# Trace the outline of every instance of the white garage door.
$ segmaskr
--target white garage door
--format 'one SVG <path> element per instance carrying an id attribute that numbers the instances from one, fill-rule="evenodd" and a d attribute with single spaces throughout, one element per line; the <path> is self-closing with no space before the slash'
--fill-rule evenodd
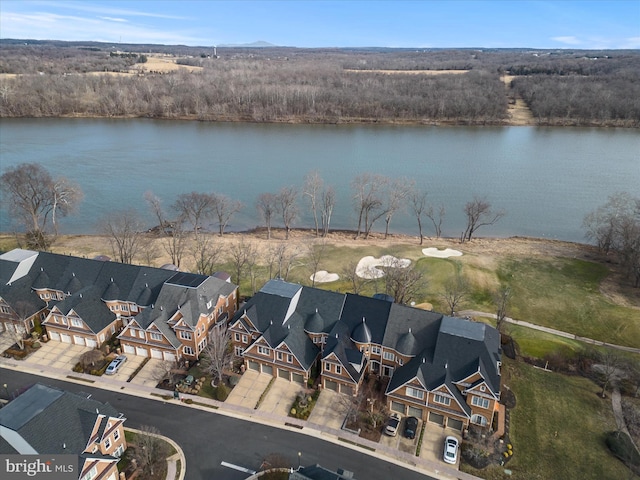
<path id="1" fill-rule="evenodd" d="M 81 336 L 75 335 L 74 336 L 74 342 L 76 345 L 80 345 L 84 346 L 85 344 L 85 338 Z"/>
<path id="2" fill-rule="evenodd" d="M 60 341 L 60 335 L 58 332 L 52 331 L 48 333 L 50 334 L 49 335 L 50 339 L 56 341 Z"/>
<path id="3" fill-rule="evenodd" d="M 148 357 L 148 353 L 146 349 L 141 347 L 136 347 L 136 355 L 144 357 Z"/>
<path id="4" fill-rule="evenodd" d="M 97 345 L 97 343 L 95 339 L 86 339 L 86 345 L 89 347 L 94 347 L 94 349 Z"/>
<path id="5" fill-rule="evenodd" d="M 63 333 L 61 333 L 60 338 L 62 342 L 67 343 L 71 343 L 71 339 L 70 335 Z"/>
<path id="6" fill-rule="evenodd" d="M 161 350 L 153 349 L 151 349 L 151 358 L 162 359 L 163 359 L 163 355 Z"/>
<path id="7" fill-rule="evenodd" d="M 124 352 L 130 354 L 135 354 L 135 349 L 133 346 L 124 344 Z"/>
<path id="8" fill-rule="evenodd" d="M 166 361 L 174 362 L 176 359 L 175 354 L 168 352 L 163 352 L 165 362 Z"/>

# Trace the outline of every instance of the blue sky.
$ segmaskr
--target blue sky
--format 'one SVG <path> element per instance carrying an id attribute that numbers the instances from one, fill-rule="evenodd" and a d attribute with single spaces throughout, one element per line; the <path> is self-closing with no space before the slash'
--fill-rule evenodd
<path id="1" fill-rule="evenodd" d="M 511 47 L 592 49 L 640 48 L 640 0 L 530 0 L 415 0 L 411 1 L 353 0 L 226 1 L 222 0 L 178 1 L 151 0 L 141 1 L 112 0 L 107 1 L 54 1 L 2 0 L 0 4 L 0 38 L 75 40 L 91 40 L 109 42 L 201 45 L 238 44 L 264 41 L 283 46 L 312 47 L 361 47 L 365 46 L 438 48 L 461 47 L 507 48 Z"/>

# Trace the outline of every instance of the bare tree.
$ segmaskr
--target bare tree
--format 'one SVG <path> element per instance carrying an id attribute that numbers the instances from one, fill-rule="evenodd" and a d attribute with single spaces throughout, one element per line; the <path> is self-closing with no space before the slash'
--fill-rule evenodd
<path id="1" fill-rule="evenodd" d="M 619 374 L 619 370 L 622 362 L 618 353 L 608 348 L 598 355 L 599 364 L 593 367 L 598 367 L 597 370 L 602 376 L 602 390 L 600 395 L 604 399 L 606 395 L 606 390 L 609 385 L 615 381 Z"/>
<path id="2" fill-rule="evenodd" d="M 79 360 L 81 365 L 86 369 L 90 367 L 92 368 L 96 366 L 96 364 L 104 361 L 104 354 L 100 350 L 96 349 L 92 349 L 85 352 L 81 355 Z"/>
<path id="3" fill-rule="evenodd" d="M 364 288 L 370 281 L 358 275 L 358 269 L 357 271 L 358 261 L 356 260 L 350 260 L 345 263 L 340 273 L 343 279 L 349 282 L 351 289 L 352 293 L 356 294 L 360 294 Z"/>
<path id="4" fill-rule="evenodd" d="M 149 190 L 144 193 L 144 198 L 158 222 L 158 227 L 161 232 L 166 235 L 168 234 L 168 230 L 169 224 L 166 214 L 163 209 L 161 200 L 153 192 Z"/>
<path id="5" fill-rule="evenodd" d="M 140 461 L 140 465 L 144 473 L 148 476 L 153 476 L 156 470 L 158 470 L 165 461 L 169 451 L 169 447 L 167 443 L 159 437 L 159 430 L 151 426 L 143 426 L 139 429 L 142 431 L 136 437 L 135 441 L 136 449 L 136 455 Z"/>
<path id="6" fill-rule="evenodd" d="M 385 293 L 393 297 L 395 303 L 403 304 L 407 304 L 413 300 L 417 299 L 420 293 L 426 287 L 426 283 L 423 273 L 415 267 L 414 263 L 407 265 L 400 259 L 392 257 L 382 265 L 385 271 L 384 279 L 385 285 Z"/>
<path id="7" fill-rule="evenodd" d="M 468 294 L 469 292 L 469 285 L 467 280 L 459 270 L 456 270 L 455 275 L 444 282 L 443 289 L 441 296 L 447 305 L 449 314 L 453 316 L 461 303 Z"/>
<path id="8" fill-rule="evenodd" d="M 54 235 L 58 236 L 58 231 L 57 214 L 63 217 L 76 210 L 77 206 L 83 198 L 83 194 L 79 186 L 64 177 L 59 177 L 53 181 L 53 186 L 52 190 L 53 196 L 53 203 L 51 212 L 52 218 L 52 223 L 54 230 Z"/>
<path id="9" fill-rule="evenodd" d="M 231 244 L 228 249 L 228 253 L 231 258 L 235 273 L 235 277 L 234 282 L 239 286 L 243 275 L 242 274 L 248 263 L 250 258 L 255 257 L 257 253 L 255 245 L 251 241 L 246 240 L 244 236 L 240 236 L 239 239 Z"/>
<path id="10" fill-rule="evenodd" d="M 475 197 L 472 201 L 466 203 L 464 209 L 467 219 L 467 224 L 466 229 L 461 238 L 462 242 L 471 240 L 473 235 L 480 227 L 494 224 L 504 216 L 506 212 L 502 211 L 494 212 L 490 203 L 484 198 Z"/>
<path id="11" fill-rule="evenodd" d="M 327 236 L 329 232 L 330 223 L 333 210 L 335 203 L 335 191 L 332 187 L 328 187 L 323 191 L 322 196 L 321 213 L 322 225 L 323 237 Z"/>
<path id="12" fill-rule="evenodd" d="M 277 195 L 276 203 L 276 207 L 279 214 L 281 215 L 285 229 L 285 237 L 288 241 L 292 224 L 298 216 L 298 210 L 296 205 L 297 197 L 297 190 L 293 187 L 283 187 Z"/>
<path id="13" fill-rule="evenodd" d="M 134 258 L 138 252 L 143 238 L 143 231 L 144 226 L 137 211 L 132 209 L 126 210 L 114 211 L 107 214 L 101 219 L 99 227 L 103 234 L 107 236 L 112 248 L 113 254 L 121 263 L 132 263 Z"/>
<path id="14" fill-rule="evenodd" d="M 510 286 L 502 284 L 494 293 L 494 301 L 496 308 L 496 329 L 502 333 L 508 313 L 508 309 L 512 298 L 512 292 Z"/>
<path id="15" fill-rule="evenodd" d="M 422 221 L 422 217 L 425 213 L 425 210 L 427 206 L 426 202 L 427 196 L 427 191 L 418 191 L 414 189 L 409 196 L 410 207 L 413 214 L 416 218 L 418 225 L 420 241 L 420 245 L 423 245 L 424 236 L 423 233 Z"/>
<path id="16" fill-rule="evenodd" d="M 222 194 L 213 194 L 213 209 L 218 220 L 219 231 L 219 235 L 223 236 L 225 230 L 229 222 L 233 215 L 242 209 L 243 205 L 240 201 L 233 200 Z"/>
<path id="17" fill-rule="evenodd" d="M 222 383 L 224 370 L 230 367 L 233 360 L 233 349 L 231 341 L 231 335 L 225 324 L 220 324 L 213 328 L 208 336 L 208 342 L 202 352 L 202 358 L 204 366 L 216 381 L 218 385 Z"/>
<path id="18" fill-rule="evenodd" d="M 223 253 L 224 249 L 223 245 L 214 241 L 211 235 L 203 234 L 205 235 L 200 235 L 195 238 L 191 251 L 194 260 L 197 273 L 207 275 L 211 275 L 215 270 L 215 265 L 219 263 Z"/>
<path id="19" fill-rule="evenodd" d="M 310 243 L 308 246 L 308 254 L 310 270 L 311 271 L 312 287 L 316 286 L 315 285 L 315 277 L 321 263 L 325 257 L 328 249 L 327 243 L 325 239 L 322 239 L 321 241 L 314 243 Z"/>
<path id="20" fill-rule="evenodd" d="M 194 192 L 179 195 L 176 201 L 173 205 L 173 209 L 177 212 L 180 221 L 186 221 L 190 223 L 194 230 L 195 235 L 197 236 L 205 221 L 211 219 L 214 211 L 214 204 L 215 202 L 213 194 Z"/>
<path id="21" fill-rule="evenodd" d="M 271 229 L 273 217 L 275 215 L 276 211 L 277 196 L 271 193 L 262 193 L 258 198 L 256 205 L 258 212 L 263 219 L 265 223 L 267 230 L 267 238 L 270 239 L 271 237 Z"/>
<path id="22" fill-rule="evenodd" d="M 440 238 L 442 233 L 442 225 L 446 212 L 445 206 L 441 205 L 437 207 L 430 205 L 425 212 L 425 214 L 431 221 L 433 225 L 436 236 L 436 238 Z"/>
<path id="23" fill-rule="evenodd" d="M 315 235 L 319 237 L 318 206 L 319 196 L 323 185 L 323 181 L 318 171 L 313 171 L 306 176 L 303 191 L 303 196 L 308 200 L 314 221 L 315 227 Z"/>
<path id="24" fill-rule="evenodd" d="M 159 383 L 163 383 L 166 379 L 170 385 L 173 386 L 176 384 L 176 379 L 179 374 L 182 370 L 178 364 L 177 360 L 171 361 L 164 360 L 156 364 L 156 365 L 152 373 L 153 379 Z"/>
<path id="25" fill-rule="evenodd" d="M 272 278 L 274 268 L 277 268 L 277 274 L 273 275 L 277 278 L 281 278 L 287 280 L 289 273 L 295 264 L 295 260 L 301 255 L 301 250 L 298 244 L 292 244 L 282 241 L 270 248 L 267 253 L 267 260 L 269 271 L 269 277 Z"/>
<path id="26" fill-rule="evenodd" d="M 385 240 L 388 236 L 390 223 L 393 216 L 405 207 L 405 203 L 414 186 L 413 182 L 406 178 L 391 179 L 386 188 L 384 209 L 385 225 Z"/>
<path id="27" fill-rule="evenodd" d="M 169 231 L 167 236 L 163 243 L 166 253 L 171 257 L 171 261 L 176 267 L 180 268 L 182 260 L 186 247 L 186 236 L 181 222 L 177 221 Z"/>
<path id="28" fill-rule="evenodd" d="M 389 180 L 384 176 L 365 173 L 358 176 L 350 183 L 353 191 L 354 207 L 358 216 L 358 223 L 355 238 L 359 238 L 360 234 L 364 231 L 365 238 L 368 238 L 370 232 L 376 220 L 383 216 L 385 212 L 383 209 L 383 196 L 384 189 Z"/>
<path id="29" fill-rule="evenodd" d="M 82 192 L 78 187 L 63 176 L 54 180 L 46 169 L 39 164 L 33 163 L 25 163 L 7 169 L 0 177 L 0 188 L 4 193 L 10 215 L 22 222 L 27 232 L 28 246 L 44 250 L 48 248 L 49 243 L 46 237 L 49 218 L 51 215 L 55 233 L 57 230 L 56 213 L 64 216 L 73 210 L 82 197 Z"/>
<path id="30" fill-rule="evenodd" d="M 154 239 L 147 238 L 147 241 L 141 242 L 140 251 L 141 252 L 139 256 L 142 260 L 145 265 L 152 266 L 157 258 L 160 256 L 160 251 L 157 245 L 153 240 Z"/>

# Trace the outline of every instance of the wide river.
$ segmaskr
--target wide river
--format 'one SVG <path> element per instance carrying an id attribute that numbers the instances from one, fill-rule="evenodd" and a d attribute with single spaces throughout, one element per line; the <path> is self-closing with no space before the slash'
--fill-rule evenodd
<path id="1" fill-rule="evenodd" d="M 582 219 L 615 192 L 626 191 L 640 196 L 640 132 L 636 129 L 509 127 L 348 126 L 215 123 L 177 121 L 86 119 L 4 119 L 0 121 L 0 170 L 25 162 L 41 162 L 54 176 L 63 175 L 78 183 L 86 195 L 77 213 L 61 222 L 61 233 L 95 233 L 100 217 L 108 211 L 137 207 L 152 227 L 154 221 L 142 197 L 150 189 L 169 207 L 178 194 L 194 191 L 223 193 L 246 204 L 244 210 L 233 218 L 229 230 L 242 230 L 261 225 L 254 205 L 259 194 L 295 184 L 300 190 L 305 175 L 315 170 L 339 193 L 331 227 L 350 229 L 356 227 L 349 183 L 359 174 L 366 172 L 411 179 L 429 192 L 428 200 L 435 205 L 445 204 L 447 211 L 442 231 L 448 236 L 458 237 L 465 226 L 463 205 L 476 195 L 486 197 L 496 209 L 505 209 L 506 215 L 497 225 L 480 229 L 479 236 L 532 236 L 584 242 Z M 416 220 L 407 212 L 398 214 L 391 224 L 392 231 L 417 235 Z M 312 226 L 306 205 L 300 202 L 301 217 L 295 226 Z M 0 219 L 0 231 L 11 231 L 12 225 L 4 207 Z M 383 221 L 374 230 L 384 229 Z"/>

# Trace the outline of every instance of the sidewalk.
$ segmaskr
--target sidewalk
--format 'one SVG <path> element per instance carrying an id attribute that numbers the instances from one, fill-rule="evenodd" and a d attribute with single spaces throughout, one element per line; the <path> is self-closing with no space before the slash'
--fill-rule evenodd
<path id="1" fill-rule="evenodd" d="M 443 464 L 424 459 L 375 442 L 364 439 L 335 427 L 310 421 L 305 421 L 286 416 L 222 402 L 189 394 L 182 394 L 183 401 L 188 399 L 193 400 L 191 404 L 182 403 L 185 408 L 194 408 L 258 423 L 281 429 L 298 432 L 340 445 L 373 456 L 386 458 L 385 460 L 400 466 L 412 468 L 417 471 L 441 480 L 479 480 L 477 477 L 458 471 Z M 12 359 L 0 358 L 0 367 L 85 385 L 89 384 L 94 387 L 167 403 L 179 403 L 181 401 L 167 398 L 170 392 L 146 385 L 118 380 L 111 378 L 99 377 L 63 370 L 47 365 L 36 365 Z M 186 469 L 183 463 L 181 471 Z"/>

